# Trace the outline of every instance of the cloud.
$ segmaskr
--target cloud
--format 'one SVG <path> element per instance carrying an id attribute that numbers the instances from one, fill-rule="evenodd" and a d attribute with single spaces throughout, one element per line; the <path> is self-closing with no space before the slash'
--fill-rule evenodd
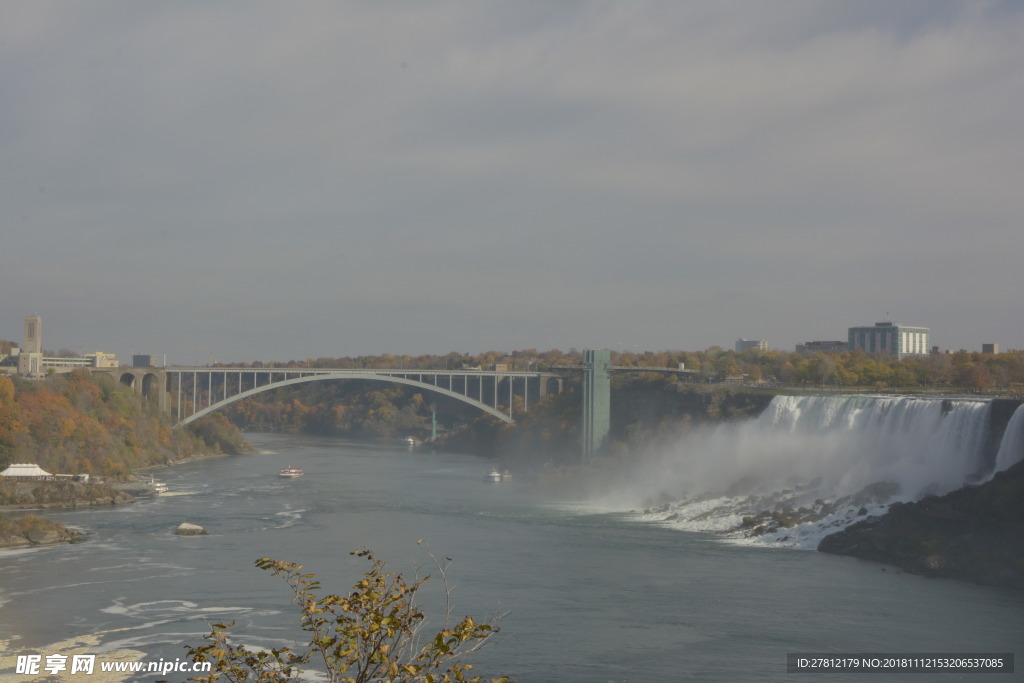
<path id="1" fill-rule="evenodd" d="M 828 319 L 833 338 L 893 307 L 911 312 L 952 345 L 971 347 L 981 330 L 1006 346 L 1024 346 L 1015 286 L 1024 157 L 1017 119 L 1024 95 L 1024 12 L 1015 3 L 619 3 L 518 1 L 483 5 L 452 2 L 368 4 L 189 2 L 152 6 L 124 2 L 7 4 L 0 7 L 1 193 L 8 228 L 0 258 L 0 329 L 17 330 L 27 309 L 89 329 L 100 346 L 120 344 L 120 311 L 136 306 L 175 324 L 137 326 L 153 345 L 192 347 L 203 329 L 218 329 L 216 355 L 228 357 L 234 344 L 264 358 L 327 354 L 317 335 L 359 352 L 600 345 L 626 325 L 650 348 L 727 346 L 735 336 L 762 336 L 782 348 L 808 337 Z M 266 327 L 268 319 L 309 330 L 308 341 Z M 403 334 L 399 320 L 416 318 L 416 335 Z"/>

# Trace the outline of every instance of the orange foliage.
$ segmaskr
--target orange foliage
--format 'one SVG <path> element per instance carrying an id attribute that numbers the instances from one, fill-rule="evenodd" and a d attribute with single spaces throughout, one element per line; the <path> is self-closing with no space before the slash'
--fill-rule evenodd
<path id="1" fill-rule="evenodd" d="M 0 376 L 0 465 L 16 461 L 34 462 L 46 470 L 61 473 L 88 473 L 100 475 L 123 475 L 136 467 L 166 462 L 168 450 L 182 457 L 206 449 L 188 432 L 173 432 L 160 418 L 148 413 L 129 390 L 101 376 L 95 377 L 86 372 L 73 372 L 34 383 Z"/>

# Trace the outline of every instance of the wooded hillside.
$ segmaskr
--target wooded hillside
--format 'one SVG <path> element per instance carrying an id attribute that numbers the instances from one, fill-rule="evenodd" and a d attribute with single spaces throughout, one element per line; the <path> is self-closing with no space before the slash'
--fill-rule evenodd
<path id="1" fill-rule="evenodd" d="M 123 476 L 140 467 L 161 464 L 207 452 L 230 451 L 242 445 L 240 434 L 221 416 L 215 416 L 191 430 L 172 430 L 168 420 L 137 400 L 130 389 L 119 384 L 107 375 L 76 371 L 39 380 L 30 380 L 0 376 L 0 470 L 15 462 L 34 463 L 51 473 Z"/>

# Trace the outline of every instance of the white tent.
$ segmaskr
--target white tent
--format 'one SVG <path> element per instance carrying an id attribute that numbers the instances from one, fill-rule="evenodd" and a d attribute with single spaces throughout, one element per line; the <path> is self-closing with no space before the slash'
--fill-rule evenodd
<path id="1" fill-rule="evenodd" d="M 0 473 L 0 477 L 33 478 L 51 478 L 53 475 L 41 469 L 37 464 L 13 464 Z"/>

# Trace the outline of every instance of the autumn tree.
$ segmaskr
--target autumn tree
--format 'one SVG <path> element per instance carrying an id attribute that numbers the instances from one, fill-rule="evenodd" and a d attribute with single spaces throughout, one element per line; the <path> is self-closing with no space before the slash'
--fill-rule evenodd
<path id="1" fill-rule="evenodd" d="M 446 608 L 440 630 L 431 637 L 421 638 L 425 615 L 414 599 L 430 577 L 407 580 L 400 574 L 386 573 L 384 561 L 375 558 L 369 550 L 361 549 L 351 553 L 370 562 L 370 567 L 347 595 L 318 595 L 321 586 L 315 574 L 302 573 L 302 565 L 265 558 L 256 561 L 256 567 L 285 579 L 300 610 L 298 621 L 309 641 L 299 649 L 254 650 L 231 642 L 231 624 L 215 623 L 205 645 L 187 648 L 194 662 L 210 662 L 211 674 L 190 679 L 204 683 L 214 683 L 222 679 L 236 683 L 252 681 L 298 681 L 303 670 L 313 670 L 330 683 L 406 682 L 410 683 L 483 682 L 480 676 L 468 677 L 472 666 L 464 660 L 500 630 L 496 627 L 467 617 L 451 624 L 451 593 L 446 576 L 449 558 L 443 564 L 428 550 L 440 573 L 445 590 Z M 492 683 L 512 683 L 508 677 L 489 679 Z"/>
<path id="2" fill-rule="evenodd" d="M 21 410 L 15 399 L 15 389 L 14 384 L 8 377 L 0 376 L 0 464 L 5 466 L 10 463 L 10 456 L 16 445 L 16 437 L 27 432 L 21 420 Z"/>

